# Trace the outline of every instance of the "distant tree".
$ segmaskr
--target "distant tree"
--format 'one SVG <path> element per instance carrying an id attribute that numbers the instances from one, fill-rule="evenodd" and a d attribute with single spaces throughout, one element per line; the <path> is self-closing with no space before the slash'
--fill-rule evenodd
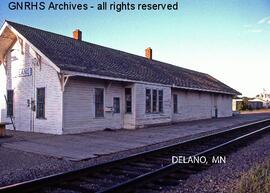
<path id="1" fill-rule="evenodd" d="M 243 97 L 242 106 L 242 110 L 249 110 L 249 105 L 248 104 L 249 98 L 247 97 Z"/>
<path id="2" fill-rule="evenodd" d="M 242 111 L 243 109 L 243 101 L 240 101 L 236 103 L 236 110 L 238 111 Z"/>

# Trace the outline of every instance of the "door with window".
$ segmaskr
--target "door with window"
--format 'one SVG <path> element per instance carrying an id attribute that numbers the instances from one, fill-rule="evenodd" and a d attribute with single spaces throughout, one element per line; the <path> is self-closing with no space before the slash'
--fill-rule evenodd
<path id="1" fill-rule="evenodd" d="M 213 94 L 212 97 L 212 118 L 218 118 L 218 113 L 217 100 L 217 96 Z"/>
<path id="2" fill-rule="evenodd" d="M 16 129 L 22 131 L 33 131 L 33 112 L 31 109 L 31 99 L 34 100 L 32 91 L 28 81 L 24 79 L 14 88 L 13 95 L 13 114 L 12 112 L 14 122 L 16 126 Z M 30 88 L 29 91 L 27 89 L 28 85 Z M 8 108 L 11 109 L 11 107 Z M 9 112 L 11 112 L 10 109 Z"/>
<path id="3" fill-rule="evenodd" d="M 126 87 L 124 90 L 124 128 L 133 128 L 135 125 L 135 119 L 133 115 L 133 98 L 132 93 L 133 95 L 132 91 L 133 92 L 131 87 Z"/>

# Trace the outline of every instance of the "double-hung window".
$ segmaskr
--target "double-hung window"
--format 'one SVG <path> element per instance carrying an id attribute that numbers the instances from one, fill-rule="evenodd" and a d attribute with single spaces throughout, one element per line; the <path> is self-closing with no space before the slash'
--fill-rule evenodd
<path id="1" fill-rule="evenodd" d="M 173 109 L 175 114 L 178 113 L 178 98 L 177 94 L 174 94 L 173 97 Z"/>
<path id="2" fill-rule="evenodd" d="M 151 89 L 146 89 L 146 113 L 151 113 Z"/>
<path id="3" fill-rule="evenodd" d="M 114 113 L 120 113 L 120 98 L 118 97 L 114 97 L 113 100 L 113 107 Z"/>
<path id="4" fill-rule="evenodd" d="M 163 90 L 159 90 L 159 95 L 158 93 L 159 100 L 158 98 L 159 108 L 159 112 L 163 112 Z"/>
<path id="5" fill-rule="evenodd" d="M 126 113 L 132 113 L 132 89 L 130 88 L 125 88 L 125 103 L 126 107 L 125 110 L 126 108 Z"/>
<path id="6" fill-rule="evenodd" d="M 95 117 L 104 117 L 104 89 L 102 88 L 95 88 Z"/>
<path id="7" fill-rule="evenodd" d="M 7 99 L 6 103 L 7 101 L 7 115 L 8 117 L 12 117 L 14 115 L 13 110 L 13 105 L 14 91 L 12 90 L 7 90 L 7 96 L 6 101 Z"/>
<path id="8" fill-rule="evenodd" d="M 40 119 L 44 119 L 45 117 L 45 88 L 37 88 L 37 105 L 36 118 Z"/>
<path id="9" fill-rule="evenodd" d="M 163 112 L 163 90 L 151 89 L 146 89 L 145 96 L 145 112 L 148 113 L 159 113 Z"/>
<path id="10" fill-rule="evenodd" d="M 153 113 L 157 112 L 157 90 L 152 90 L 152 112 L 155 112 Z"/>

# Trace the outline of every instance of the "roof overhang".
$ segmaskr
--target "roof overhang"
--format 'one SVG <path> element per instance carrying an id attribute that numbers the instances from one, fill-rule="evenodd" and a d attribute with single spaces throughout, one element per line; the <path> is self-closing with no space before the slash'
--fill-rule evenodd
<path id="1" fill-rule="evenodd" d="M 53 67 L 57 72 L 60 72 L 60 68 L 55 64 L 43 53 L 37 48 L 29 41 L 14 28 L 6 21 L 5 21 L 0 30 L 0 60 L 3 61 L 7 52 L 13 45 L 13 43 L 15 43 L 17 39 L 18 38 L 22 39 L 25 43 L 26 41 L 28 45 L 39 55 L 47 61 L 49 65 Z M 1 49 L 2 45 L 4 46 L 3 49 Z M 12 44 L 11 42 L 12 39 Z M 1 38 L 2 36 L 2 40 Z M 1 65 L 1 61 L 0 63 Z"/>
<path id="2" fill-rule="evenodd" d="M 240 95 L 239 93 L 234 93 L 226 92 L 211 90 L 195 88 L 188 87 L 184 87 L 173 85 L 168 85 L 164 84 L 156 83 L 141 81 L 126 79 L 117 78 L 106 76 L 97 75 L 85 73 L 80 72 L 72 71 L 61 70 L 61 73 L 66 74 L 64 75 L 76 76 L 92 78 L 107 80 L 117 81 L 126 82 L 130 82 L 144 84 L 160 86 L 169 87 L 179 89 L 189 90 L 194 91 L 206 92 L 210 93 L 223 94 L 235 96 L 239 94 Z"/>
<path id="3" fill-rule="evenodd" d="M 6 54 L 10 49 L 16 41 L 17 38 L 16 35 L 7 27 L 8 25 L 6 21 L 1 28 L 0 33 L 0 64 L 3 62 Z"/>

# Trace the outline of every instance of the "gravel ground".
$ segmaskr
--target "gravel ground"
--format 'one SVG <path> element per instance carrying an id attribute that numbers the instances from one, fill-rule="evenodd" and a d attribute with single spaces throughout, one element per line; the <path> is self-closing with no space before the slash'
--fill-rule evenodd
<path id="1" fill-rule="evenodd" d="M 33 179 L 37 177 L 40 177 L 58 172 L 64 171 L 69 168 L 72 167 L 72 163 L 64 160 L 60 160 L 43 156 L 38 155 L 10 149 L 0 147 L 0 182 L 0 186 L 3 186 L 9 184 L 20 182 L 20 181 Z"/>
<path id="2" fill-rule="evenodd" d="M 191 192 L 200 193 L 228 193 L 235 192 L 235 187 L 240 178 L 242 174 L 246 172 L 254 166 L 262 163 L 270 159 L 270 133 L 264 137 L 237 151 L 227 156 L 227 160 L 226 164 L 220 164 L 214 165 L 207 169 L 195 175 L 190 176 L 189 179 L 178 186 L 172 187 L 168 187 L 161 192 L 165 193 L 193 193 Z"/>

